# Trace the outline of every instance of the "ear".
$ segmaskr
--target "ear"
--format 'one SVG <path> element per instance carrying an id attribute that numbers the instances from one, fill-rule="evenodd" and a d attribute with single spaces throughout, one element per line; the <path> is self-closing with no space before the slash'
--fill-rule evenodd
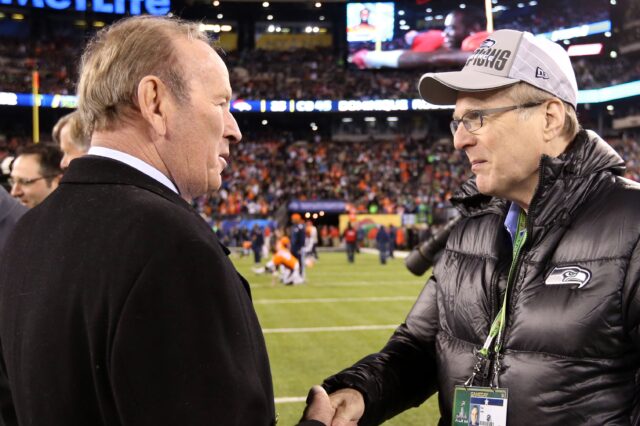
<path id="1" fill-rule="evenodd" d="M 167 127 L 166 123 L 167 119 L 167 112 L 170 100 L 170 94 L 165 84 L 156 76 L 150 75 L 145 77 L 138 83 L 137 97 L 140 110 L 142 116 L 158 135 L 163 136 L 166 134 Z"/>
<path id="2" fill-rule="evenodd" d="M 561 136 L 565 120 L 565 106 L 561 100 L 554 98 L 547 102 L 544 112 L 545 113 L 544 122 L 543 133 L 545 141 L 551 141 Z"/>

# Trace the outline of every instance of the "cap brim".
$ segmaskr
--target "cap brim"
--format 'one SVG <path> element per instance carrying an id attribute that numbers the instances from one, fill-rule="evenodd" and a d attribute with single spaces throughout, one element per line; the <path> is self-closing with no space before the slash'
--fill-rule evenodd
<path id="1" fill-rule="evenodd" d="M 428 102 L 437 105 L 452 105 L 456 103 L 457 96 L 459 91 L 468 92 L 487 91 L 515 84 L 519 82 L 519 80 L 483 73 L 471 70 L 464 70 L 451 72 L 431 73 L 424 74 L 420 79 L 418 87 L 421 97 Z"/>

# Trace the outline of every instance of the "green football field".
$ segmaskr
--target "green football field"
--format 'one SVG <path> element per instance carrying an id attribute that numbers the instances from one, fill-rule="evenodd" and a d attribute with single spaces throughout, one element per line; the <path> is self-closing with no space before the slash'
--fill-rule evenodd
<path id="1" fill-rule="evenodd" d="M 390 259 L 385 266 L 380 264 L 376 255 L 359 253 L 354 264 L 348 264 L 345 253 L 320 253 L 320 261 L 307 270 L 307 283 L 299 286 L 272 285 L 272 275 L 257 275 L 251 270 L 254 258 L 232 255 L 233 262 L 251 284 L 254 303 L 264 331 L 271 363 L 279 424 L 289 426 L 297 423 L 304 407 L 304 398 L 311 385 L 322 382 L 324 378 L 348 366 L 368 354 L 379 350 L 385 343 L 395 327 L 403 321 L 424 284 L 426 276 L 416 277 L 407 270 L 402 259 Z M 385 423 L 387 425 L 436 425 L 439 417 L 436 396 L 432 398 L 420 407 L 406 412 Z"/>

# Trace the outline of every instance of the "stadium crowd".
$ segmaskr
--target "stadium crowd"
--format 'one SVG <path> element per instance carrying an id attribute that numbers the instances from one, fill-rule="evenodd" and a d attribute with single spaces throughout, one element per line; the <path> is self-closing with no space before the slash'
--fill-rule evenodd
<path id="1" fill-rule="evenodd" d="M 311 133 L 307 140 L 292 141 L 272 135 L 268 137 L 248 132 L 243 142 L 232 147 L 230 164 L 225 171 L 220 191 L 201 198 L 197 203 L 201 211 L 212 217 L 226 217 L 238 215 L 273 217 L 278 209 L 292 200 L 337 200 L 347 202 L 350 210 L 356 213 L 385 213 L 396 214 L 429 213 L 433 209 L 450 207 L 449 199 L 456 188 L 471 175 L 466 157 L 445 139 L 439 142 L 432 140 L 414 140 L 409 136 L 399 137 L 395 140 L 355 142 L 316 141 Z M 608 138 L 609 143 L 622 155 L 627 164 L 627 177 L 640 182 L 640 147 L 636 134 L 618 138 Z M 28 138 L 11 138 L 7 141 L 0 138 L 0 160 L 14 155 L 18 148 L 29 143 Z"/>
<path id="2" fill-rule="evenodd" d="M 299 49 L 294 51 L 276 51 L 256 50 L 228 53 L 225 59 L 229 68 L 235 98 L 242 99 L 383 99 L 417 98 L 417 72 L 393 70 L 357 70 L 344 66 L 342 55 L 334 53 L 331 49 Z M 79 56 L 79 46 L 68 39 L 62 38 L 50 41 L 38 41 L 30 43 L 17 39 L 2 39 L 0 46 L 0 64 L 4 71 L 0 76 L 0 92 L 31 93 L 31 71 L 38 68 L 40 75 L 40 93 L 75 94 L 74 80 L 76 72 L 75 65 Z M 640 79 L 640 61 L 620 55 L 615 61 L 608 58 L 592 57 L 575 58 L 574 63 L 580 89 L 598 88 L 629 81 Z"/>
<path id="3" fill-rule="evenodd" d="M 212 195 L 206 202 L 217 215 L 254 214 L 271 215 L 283 204 L 291 199 L 306 200 L 341 200 L 353 205 L 353 210 L 358 213 L 416 213 L 428 206 L 434 208 L 446 206 L 452 189 L 458 186 L 467 176 L 466 158 L 447 144 L 426 144 L 407 137 L 396 140 L 343 143 L 329 141 L 289 143 L 276 139 L 242 142 L 232 154 L 232 160 L 220 192 Z"/>

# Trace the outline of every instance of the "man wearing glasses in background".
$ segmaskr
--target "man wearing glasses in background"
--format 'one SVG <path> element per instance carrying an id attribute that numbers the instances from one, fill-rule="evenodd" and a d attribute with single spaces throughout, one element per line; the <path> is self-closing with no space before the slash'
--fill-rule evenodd
<path id="1" fill-rule="evenodd" d="M 31 144 L 20 150 L 13 164 L 9 180 L 8 181 L 11 186 L 11 195 L 19 200 L 21 204 L 29 208 L 32 208 L 39 204 L 53 192 L 58 186 L 62 173 L 60 166 L 62 157 L 62 153 L 56 146 L 41 144 Z"/>
<path id="2" fill-rule="evenodd" d="M 468 60 L 462 71 L 424 74 L 419 85 L 420 94 L 429 102 L 442 105 L 456 104 L 451 124 L 454 146 L 467 154 L 475 177 L 463 185 L 452 200 L 464 216 L 449 236 L 446 249 L 410 313 L 380 352 L 367 356 L 353 366 L 325 380 L 323 386 L 330 393 L 331 407 L 335 408 L 333 425 L 377 424 L 423 402 L 437 391 L 442 424 L 468 425 L 473 416 L 468 407 L 476 407 L 480 420 L 499 425 L 569 425 L 640 424 L 640 401 L 640 184 L 621 177 L 625 169 L 623 159 L 595 133 L 581 129 L 576 117 L 577 85 L 568 55 L 557 43 L 514 30 L 499 30 L 489 36 Z M 323 400 L 316 400 L 307 407 L 317 409 Z"/>

